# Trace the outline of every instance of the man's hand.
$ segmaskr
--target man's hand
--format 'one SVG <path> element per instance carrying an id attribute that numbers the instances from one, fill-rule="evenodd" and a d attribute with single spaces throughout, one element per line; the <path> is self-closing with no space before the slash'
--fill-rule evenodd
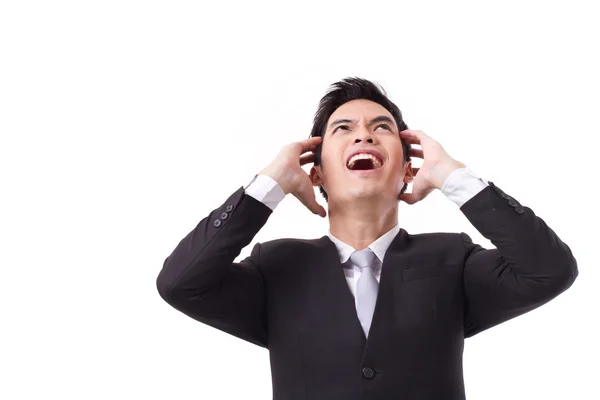
<path id="1" fill-rule="evenodd" d="M 266 175 L 275 180 L 281 187 L 285 194 L 291 193 L 306 206 L 309 210 L 315 214 L 325 217 L 326 213 L 325 209 L 317 203 L 312 183 L 309 176 L 301 167 L 301 166 L 314 161 L 314 154 L 313 152 L 322 139 L 321 137 L 313 137 L 302 141 L 290 143 L 284 146 L 271 164 L 259 172 L 259 174 Z M 304 153 L 311 151 L 308 155 Z"/>
<path id="2" fill-rule="evenodd" d="M 409 156 L 425 159 L 420 168 L 413 168 L 413 175 L 416 175 L 413 184 L 411 193 L 406 193 L 400 196 L 399 199 L 409 204 L 413 204 L 423 199 L 436 188 L 440 189 L 448 176 L 456 169 L 466 167 L 466 165 L 450 157 L 441 145 L 422 131 L 418 130 L 405 130 L 400 132 L 401 138 L 410 144 L 416 144 L 421 145 L 422 149 L 410 149 Z"/>

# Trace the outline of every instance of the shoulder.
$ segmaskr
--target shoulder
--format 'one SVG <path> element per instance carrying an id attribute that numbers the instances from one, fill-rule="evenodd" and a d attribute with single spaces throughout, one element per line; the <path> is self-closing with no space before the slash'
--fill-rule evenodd
<path id="1" fill-rule="evenodd" d="M 451 244 L 462 243 L 462 237 L 463 233 L 455 232 L 430 232 L 428 233 L 409 234 L 409 239 L 412 244 L 439 243 L 446 243 Z"/>
<path id="2" fill-rule="evenodd" d="M 316 239 L 286 238 L 280 238 L 268 241 L 260 242 L 261 250 L 261 254 L 275 257 L 282 255 L 288 256 L 295 253 L 316 250 L 323 246 L 324 240 L 328 238 L 326 236 Z"/>
<path id="3" fill-rule="evenodd" d="M 434 232 L 430 233 L 409 234 L 408 242 L 408 252 L 417 259 L 422 260 L 429 260 L 432 262 L 461 263 L 465 255 L 465 244 L 463 240 L 464 233 L 452 232 Z"/>
<path id="4" fill-rule="evenodd" d="M 271 277 L 275 274 L 280 275 L 284 270 L 286 274 L 300 265 L 309 264 L 316 261 L 315 257 L 320 258 L 329 251 L 335 252 L 335 246 L 326 235 L 321 238 L 317 239 L 282 238 L 256 243 L 260 250 L 257 260 L 261 269 L 266 276 Z"/>

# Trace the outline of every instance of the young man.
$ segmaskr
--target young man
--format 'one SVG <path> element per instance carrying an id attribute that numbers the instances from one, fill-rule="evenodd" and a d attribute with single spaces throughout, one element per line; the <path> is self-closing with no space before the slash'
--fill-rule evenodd
<path id="1" fill-rule="evenodd" d="M 408 129 L 398 108 L 388 99 L 383 89 L 366 80 L 351 77 L 333 85 L 318 106 L 310 139 L 286 145 L 269 165 L 205 217 L 179 244 L 166 260 L 157 280 L 158 292 L 170 305 L 194 319 L 252 343 L 269 348 L 274 399 L 397 399 L 450 400 L 465 399 L 462 364 L 464 339 L 543 305 L 570 287 L 578 274 L 577 263 L 568 246 L 531 210 L 493 184 L 480 179 L 463 164 L 449 156 L 441 145 L 421 131 Z M 411 234 L 398 226 L 398 201 L 414 204 L 436 189 L 440 189 L 497 249 L 484 249 L 464 233 Z M 250 256 L 238 263 L 233 262 L 270 217 L 275 207 L 288 193 L 296 197 L 313 213 L 325 217 L 325 209 L 316 201 L 313 187 L 318 185 L 328 204 L 329 232 L 317 240 L 281 239 L 255 244 Z M 424 159 L 421 168 L 412 168 L 410 156 Z M 300 166 L 314 163 L 308 176 Z M 408 182 L 413 182 L 412 193 L 404 193 Z M 411 144 L 421 144 L 422 150 L 409 148 Z"/>

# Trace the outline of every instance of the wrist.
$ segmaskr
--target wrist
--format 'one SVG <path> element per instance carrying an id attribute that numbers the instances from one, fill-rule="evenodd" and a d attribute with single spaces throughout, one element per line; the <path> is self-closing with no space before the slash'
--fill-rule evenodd
<path id="1" fill-rule="evenodd" d="M 444 165 L 439 171 L 435 184 L 436 188 L 441 190 L 445 182 L 450 175 L 456 170 L 462 168 L 466 168 L 465 164 L 457 160 L 453 160 L 453 161 L 449 163 Z"/>
<path id="2" fill-rule="evenodd" d="M 257 174 L 260 175 L 264 175 L 269 177 L 275 181 L 280 187 L 286 196 L 289 192 L 288 186 L 283 183 L 287 181 L 286 180 L 282 173 L 278 171 L 275 169 L 268 167 L 261 169 L 261 171 Z"/>

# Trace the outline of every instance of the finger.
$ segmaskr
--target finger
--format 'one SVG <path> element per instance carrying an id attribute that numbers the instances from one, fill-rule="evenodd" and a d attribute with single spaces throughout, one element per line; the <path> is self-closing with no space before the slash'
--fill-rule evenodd
<path id="1" fill-rule="evenodd" d="M 324 208 L 316 202 L 316 200 L 312 201 L 308 200 L 303 200 L 301 199 L 302 204 L 309 209 L 312 213 L 320 216 L 324 218 L 325 218 L 327 214 Z"/>
<path id="2" fill-rule="evenodd" d="M 413 136 L 404 136 L 406 137 L 402 137 L 402 141 L 407 143 L 410 144 L 414 144 L 419 145 L 421 144 L 421 140 L 420 139 Z"/>
<path id="3" fill-rule="evenodd" d="M 325 209 L 316 201 L 315 194 L 313 188 L 310 184 L 306 184 L 301 187 L 297 196 L 296 196 L 301 202 L 303 204 L 312 212 L 323 217 L 327 216 Z"/>
<path id="4" fill-rule="evenodd" d="M 421 138 L 428 135 L 427 134 L 421 130 L 414 130 L 408 129 L 400 132 L 400 135 L 405 136 L 410 136 L 420 138 Z"/>
<path id="5" fill-rule="evenodd" d="M 317 136 L 304 140 L 299 142 L 302 148 L 302 153 L 304 153 L 315 148 L 321 141 L 323 137 Z"/>
<path id="6" fill-rule="evenodd" d="M 423 131 L 417 130 L 406 130 L 399 132 L 400 137 L 408 141 L 409 143 L 414 144 L 419 144 L 422 140 L 427 138 L 427 136 Z"/>
<path id="7" fill-rule="evenodd" d="M 412 148 L 410 148 L 408 153 L 410 157 L 415 157 L 424 159 L 424 154 L 422 149 Z"/>
<path id="8" fill-rule="evenodd" d="M 399 200 L 403 201 L 410 205 L 414 204 L 420 200 L 416 194 L 412 193 L 406 193 L 399 196 Z"/>
<path id="9" fill-rule="evenodd" d="M 419 137 L 420 134 L 415 130 L 408 129 L 399 132 L 399 135 L 403 137 Z"/>
<path id="10" fill-rule="evenodd" d="M 300 157 L 300 164 L 301 166 L 309 163 L 314 162 L 315 154 L 313 153 L 308 153 L 310 154 L 306 154 Z"/>

